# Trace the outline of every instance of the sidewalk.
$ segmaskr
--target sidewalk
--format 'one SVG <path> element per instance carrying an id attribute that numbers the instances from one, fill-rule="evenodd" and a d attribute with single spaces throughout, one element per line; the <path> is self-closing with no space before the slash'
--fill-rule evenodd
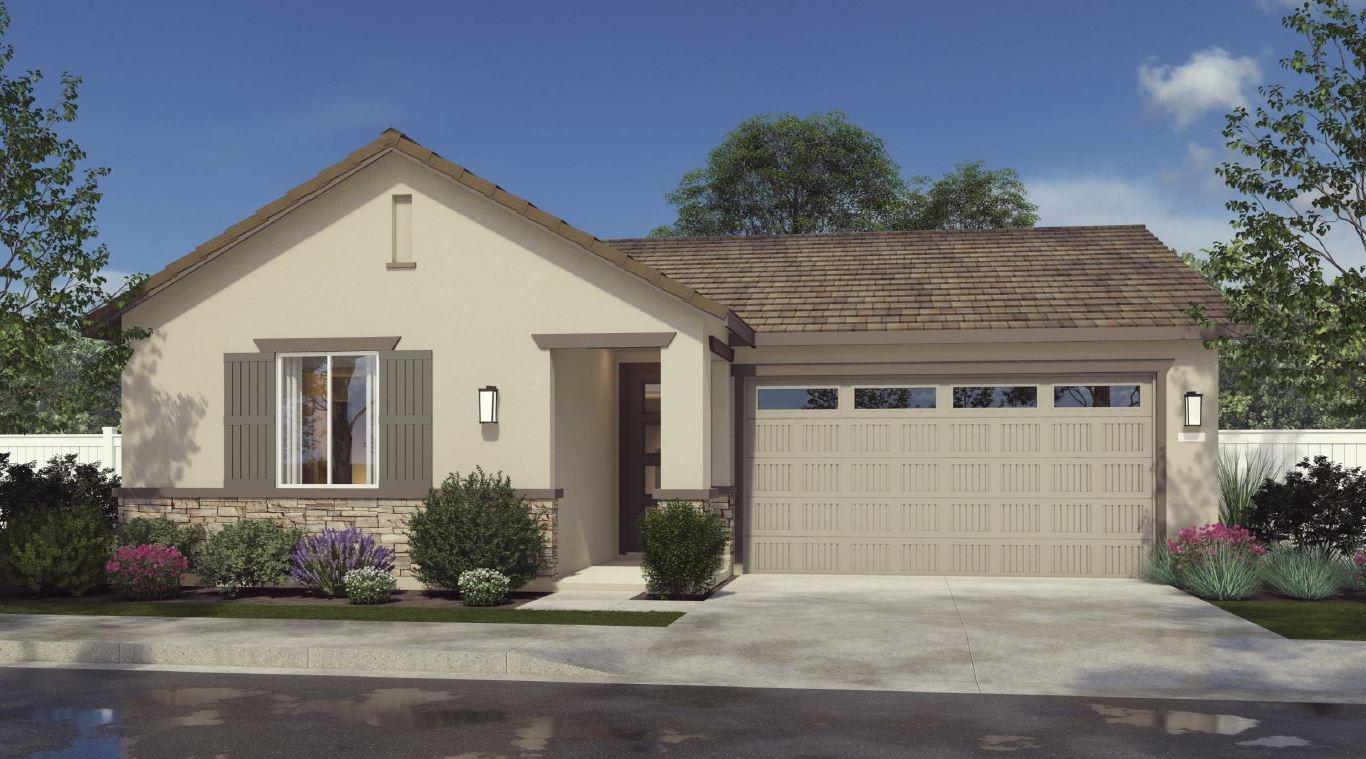
<path id="1" fill-rule="evenodd" d="M 1366 702 L 1366 643 L 1288 640 L 1170 588 L 1130 581 L 988 578 L 749 576 L 740 577 L 707 602 L 630 601 L 630 592 L 574 591 L 538 599 L 526 608 L 684 610 L 685 616 L 667 628 L 19 615 L 0 615 L 0 664 L 27 666 L 71 665 L 254 672 L 565 680 L 569 681 L 948 692 Z"/>

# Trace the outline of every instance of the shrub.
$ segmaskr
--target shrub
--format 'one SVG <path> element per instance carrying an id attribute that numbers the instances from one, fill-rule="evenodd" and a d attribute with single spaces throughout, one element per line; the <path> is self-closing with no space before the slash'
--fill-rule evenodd
<path id="1" fill-rule="evenodd" d="M 483 568 L 476 568 L 462 573 L 458 579 L 459 590 L 463 603 L 467 606 L 492 606 L 501 604 L 506 601 L 510 583 L 507 577 L 495 570 Z"/>
<path id="2" fill-rule="evenodd" d="M 44 467 L 37 468 L 35 463 L 14 464 L 9 462 L 7 454 L 0 454 L 0 523 L 20 519 L 27 510 L 41 511 L 95 509 L 112 529 L 118 518 L 118 502 L 113 490 L 119 485 L 119 479 L 111 470 L 88 464 L 77 464 L 75 455 L 53 457 Z"/>
<path id="3" fill-rule="evenodd" d="M 176 547 L 144 544 L 139 546 L 126 545 L 118 549 L 105 565 L 108 583 L 115 597 L 128 600 L 151 600 L 167 598 L 177 594 L 180 587 L 180 574 L 188 570 L 189 562 Z"/>
<path id="4" fill-rule="evenodd" d="M 1165 546 L 1154 546 L 1144 567 L 1144 577 L 1153 582 L 1179 587 L 1180 583 L 1169 552 Z"/>
<path id="5" fill-rule="evenodd" d="M 328 528 L 321 533 L 304 536 L 296 546 L 291 556 L 291 577 L 303 585 L 331 597 L 346 596 L 345 578 L 351 570 L 372 566 L 387 572 L 394 568 L 394 550 L 376 544 L 374 536 L 355 528 L 338 531 Z"/>
<path id="6" fill-rule="evenodd" d="M 1204 526 L 1187 528 L 1178 531 L 1176 538 L 1168 541 L 1166 546 L 1173 570 L 1179 573 L 1191 565 L 1200 562 L 1220 549 L 1255 557 L 1265 554 L 1265 548 L 1258 543 L 1254 535 L 1245 528 L 1220 524 L 1209 524 Z"/>
<path id="7" fill-rule="evenodd" d="M 453 473 L 438 488 L 430 491 L 422 508 L 412 515 L 409 522 L 411 553 L 418 578 L 428 586 L 458 591 L 460 575 L 470 569 L 491 568 L 506 576 L 512 589 L 519 588 L 531 580 L 541 566 L 543 545 L 540 526 L 527 503 L 516 495 L 508 478 L 501 474 L 487 475 L 480 468 L 465 477 Z"/>
<path id="8" fill-rule="evenodd" d="M 1247 518 L 1247 526 L 1261 539 L 1268 542 L 1287 542 L 1300 546 L 1328 546 L 1345 555 L 1351 555 L 1366 544 L 1366 476 L 1360 468 L 1347 469 L 1321 456 L 1303 460 L 1279 482 L 1269 480 L 1254 497 L 1254 505 Z"/>
<path id="9" fill-rule="evenodd" d="M 718 515 L 698 509 L 685 501 L 673 501 L 647 510 L 640 522 L 640 535 L 642 551 L 642 569 L 649 593 L 662 598 L 700 596 L 711 590 L 728 539 L 726 527 Z"/>
<path id="10" fill-rule="evenodd" d="M 272 521 L 248 519 L 229 524 L 220 531 L 210 536 L 200 552 L 196 565 L 198 573 L 203 581 L 229 596 L 234 596 L 244 588 L 253 588 L 279 584 L 284 578 L 290 567 L 290 553 L 302 536 L 302 530 L 287 529 Z"/>
<path id="11" fill-rule="evenodd" d="M 63 509 L 24 509 L 17 517 L 7 521 L 0 540 L 0 560 L 8 577 L 35 592 L 47 595 L 61 591 L 78 597 L 104 580 L 104 564 L 113 546 L 110 524 L 104 512 L 98 506 L 88 505 Z"/>
<path id="12" fill-rule="evenodd" d="M 344 575 L 344 584 L 345 594 L 353 604 L 378 604 L 387 602 L 395 588 L 395 580 L 387 570 L 372 565 L 350 570 Z"/>
<path id="13" fill-rule="evenodd" d="M 143 545 L 175 547 L 185 560 L 191 560 L 206 537 L 204 526 L 197 524 L 189 524 L 179 525 L 164 517 L 147 518 L 138 517 L 118 525 L 115 531 L 116 544 L 123 546 L 139 546 Z"/>
<path id="14" fill-rule="evenodd" d="M 1362 549 L 1353 556 L 1354 580 L 1354 588 L 1366 590 L 1366 549 Z"/>
<path id="15" fill-rule="evenodd" d="M 1209 600 L 1240 600 L 1255 594 L 1261 587 L 1261 574 L 1258 556 L 1234 546 L 1217 544 L 1211 549 L 1202 555 L 1199 560 L 1188 562 L 1177 570 L 1177 578 L 1181 587 L 1198 597 Z"/>
<path id="16" fill-rule="evenodd" d="M 1282 462 L 1269 448 L 1252 448 L 1245 456 L 1239 449 L 1221 450 L 1219 458 L 1218 481 L 1220 496 L 1220 523 L 1231 526 L 1245 526 L 1244 522 L 1253 505 L 1253 498 L 1266 482 L 1279 476 L 1285 468 Z"/>
<path id="17" fill-rule="evenodd" d="M 1336 596 L 1353 581 L 1353 570 L 1349 561 L 1329 548 L 1318 546 L 1303 547 L 1287 546 L 1272 550 L 1263 559 L 1263 577 L 1267 584 L 1284 595 L 1301 600 L 1320 600 Z"/>

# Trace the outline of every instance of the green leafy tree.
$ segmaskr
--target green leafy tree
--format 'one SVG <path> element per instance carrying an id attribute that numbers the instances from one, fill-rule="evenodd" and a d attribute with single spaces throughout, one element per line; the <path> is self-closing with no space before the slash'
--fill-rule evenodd
<path id="1" fill-rule="evenodd" d="M 87 427 L 95 420 L 71 400 L 94 389 L 103 397 L 130 354 L 132 341 L 146 334 L 140 330 L 112 330 L 103 344 L 79 343 L 86 314 L 110 298 L 108 283 L 103 273 L 110 259 L 106 247 L 96 243 L 95 212 L 101 196 L 97 184 L 109 171 L 104 168 L 81 168 L 87 155 L 73 140 L 61 137 L 60 130 L 76 119 L 79 79 L 67 73 L 61 77 L 55 106 L 39 106 L 37 89 L 43 75 L 35 70 L 12 76 L 13 47 L 4 40 L 11 19 L 0 4 L 0 433 L 19 433 L 70 427 Z"/>
<path id="2" fill-rule="evenodd" d="M 1366 272 L 1349 262 L 1366 252 L 1366 23 L 1366 11 L 1353 11 L 1343 0 L 1317 0 L 1286 16 L 1282 24 L 1302 37 L 1304 47 L 1281 61 L 1295 85 L 1271 84 L 1259 89 L 1261 103 L 1251 110 L 1241 107 L 1229 114 L 1224 132 L 1226 143 L 1240 158 L 1222 164 L 1216 171 L 1240 197 L 1227 204 L 1235 216 L 1233 240 L 1212 247 L 1206 270 L 1226 294 L 1234 324 L 1243 325 L 1232 346 L 1222 345 L 1230 409 L 1253 427 L 1295 421 L 1282 411 L 1297 404 L 1339 420 L 1360 420 L 1366 411 L 1366 395 L 1361 389 L 1366 367 Z"/>
<path id="3" fill-rule="evenodd" d="M 907 189 L 881 138 L 851 123 L 843 113 L 834 112 L 801 118 L 791 114 L 755 116 L 744 121 L 709 154 L 706 166 L 686 173 L 678 187 L 665 196 L 678 213 L 675 224 L 655 229 L 650 236 L 750 235 L 873 230 L 885 229 L 903 208 Z"/>
<path id="4" fill-rule="evenodd" d="M 1011 227 L 1033 227 L 1038 221 L 1037 206 L 1030 202 L 1024 183 L 1013 169 L 988 169 L 982 161 L 960 162 L 954 170 L 937 180 L 922 176 L 914 178 L 904 212 L 893 222 L 897 229 L 964 229 L 969 230 Z"/>

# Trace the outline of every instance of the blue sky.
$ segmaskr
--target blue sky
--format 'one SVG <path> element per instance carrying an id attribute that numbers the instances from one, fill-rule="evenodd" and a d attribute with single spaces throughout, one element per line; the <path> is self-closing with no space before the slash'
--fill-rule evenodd
<path id="1" fill-rule="evenodd" d="M 1280 26 L 1281 0 L 1225 0 L 1218 2 L 676 2 L 474 3 L 244 2 L 91 3 L 60 0 L 9 0 L 17 67 L 83 76 L 80 119 L 71 131 L 97 163 L 111 167 L 99 221 L 117 271 L 155 271 L 393 125 L 455 161 L 601 237 L 634 236 L 673 219 L 662 195 L 739 121 L 756 113 L 840 111 L 881 136 L 906 175 L 938 175 L 969 158 L 1019 170 L 1048 224 L 1146 223 L 1174 248 L 1195 250 L 1227 235 L 1226 195 L 1211 170 L 1222 157 L 1222 114 L 1280 73 L 1275 61 L 1296 43 Z"/>

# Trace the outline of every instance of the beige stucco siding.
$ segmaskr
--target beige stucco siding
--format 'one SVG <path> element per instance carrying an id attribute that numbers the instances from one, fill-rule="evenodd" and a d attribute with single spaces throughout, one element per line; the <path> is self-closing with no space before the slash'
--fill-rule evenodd
<path id="1" fill-rule="evenodd" d="M 555 488 L 552 355 L 533 344 L 532 333 L 678 332 L 674 344 L 660 353 L 673 400 L 665 447 L 681 459 L 665 469 L 673 487 L 706 488 L 710 441 L 708 415 L 696 413 L 710 404 L 706 336 L 718 331 L 717 320 L 403 156 L 390 154 L 125 314 L 125 324 L 151 328 L 154 336 L 140 344 L 124 375 L 125 484 L 132 487 L 214 488 L 223 486 L 223 353 L 255 352 L 254 338 L 401 336 L 400 349 L 433 350 L 434 470 L 436 477 L 478 465 L 508 473 L 517 488 Z M 390 272 L 393 194 L 412 195 L 412 247 L 416 270 Z M 492 384 L 501 390 L 501 423 L 494 428 L 477 423 L 475 388 Z"/>
<path id="2" fill-rule="evenodd" d="M 617 363 L 611 351 L 605 350 L 554 350 L 556 467 L 554 480 L 565 493 L 559 501 L 558 540 L 559 571 L 562 575 L 616 558 L 619 548 L 617 536 L 618 515 L 617 504 Z"/>
<path id="3" fill-rule="evenodd" d="M 773 346 L 737 349 L 736 363 L 769 365 L 763 371 L 781 372 L 783 366 L 802 373 L 818 372 L 820 364 L 851 365 L 864 374 L 877 375 L 877 365 L 900 364 L 897 374 L 912 374 L 914 365 L 941 375 L 1042 374 L 1064 370 L 1067 374 L 1132 371 L 1136 363 L 1167 368 L 1160 428 L 1164 430 L 1158 449 L 1165 452 L 1166 523 L 1169 532 L 1181 527 L 1218 521 L 1217 461 L 1218 375 L 1217 353 L 1196 340 L 1145 341 L 1107 341 L 811 346 Z M 1204 393 L 1204 426 L 1198 431 L 1183 428 L 1183 396 L 1188 390 Z"/>

